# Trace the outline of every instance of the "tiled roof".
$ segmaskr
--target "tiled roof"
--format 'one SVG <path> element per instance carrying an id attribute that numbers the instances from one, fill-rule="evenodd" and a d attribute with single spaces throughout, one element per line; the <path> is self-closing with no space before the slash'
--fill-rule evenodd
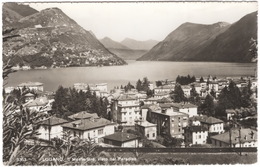
<path id="1" fill-rule="evenodd" d="M 90 113 L 86 111 L 81 111 L 81 112 L 68 116 L 70 119 L 82 119 L 93 118 L 91 117 L 95 118 L 99 118 L 97 114 L 95 113 Z"/>
<path id="2" fill-rule="evenodd" d="M 193 104 L 189 103 L 172 103 L 172 106 L 180 109 L 181 108 L 197 108 L 197 106 Z"/>
<path id="3" fill-rule="evenodd" d="M 39 123 L 42 125 L 48 125 L 52 126 L 61 124 L 69 122 L 67 120 L 53 116 L 48 119 L 41 122 Z"/>
<path id="4" fill-rule="evenodd" d="M 158 103 L 171 103 L 173 101 L 169 98 L 164 97 L 161 99 L 157 100 Z"/>
<path id="5" fill-rule="evenodd" d="M 219 119 L 212 117 L 203 117 L 200 121 L 201 123 L 212 124 L 223 123 L 223 121 Z"/>
<path id="6" fill-rule="evenodd" d="M 86 119 L 78 120 L 64 124 L 61 126 L 67 128 L 80 130 L 84 131 L 97 128 L 100 127 L 104 127 L 104 126 L 113 124 L 115 123 L 110 123 L 112 122 L 108 120 L 103 118 L 98 118 L 94 119 L 95 118 L 91 119 Z"/>
<path id="7" fill-rule="evenodd" d="M 188 85 L 182 85 L 181 88 L 184 89 L 190 89 L 192 88 Z"/>
<path id="8" fill-rule="evenodd" d="M 243 129 L 242 127 L 241 132 L 241 143 L 243 143 L 247 141 L 256 141 L 257 139 L 257 131 L 253 130 L 249 128 Z M 230 143 L 230 137 L 229 132 L 226 132 L 224 133 L 210 137 L 213 139 L 227 143 Z M 239 130 L 237 129 L 232 129 L 231 137 L 232 143 L 233 144 L 239 143 L 239 138 L 236 137 L 239 137 Z M 252 133 L 253 135 L 251 135 Z M 251 137 L 253 136 L 253 138 Z"/>
<path id="9" fill-rule="evenodd" d="M 171 108 L 173 103 L 161 103 L 158 105 L 162 108 Z"/>
<path id="10" fill-rule="evenodd" d="M 156 96 L 162 96 L 169 95 L 169 93 L 165 92 L 159 92 L 153 95 Z"/>
<path id="11" fill-rule="evenodd" d="M 40 98 L 36 98 L 36 99 L 25 104 L 23 105 L 26 107 L 40 106 L 44 106 L 48 104 L 48 100 L 47 97 L 38 97 Z"/>
<path id="12" fill-rule="evenodd" d="M 104 137 L 104 139 L 107 139 L 115 141 L 124 142 L 132 140 L 138 139 L 139 137 L 133 134 L 121 132 L 117 132 L 115 133 Z"/>
<path id="13" fill-rule="evenodd" d="M 157 101 L 159 99 L 155 97 L 151 97 L 145 100 L 146 101 Z"/>

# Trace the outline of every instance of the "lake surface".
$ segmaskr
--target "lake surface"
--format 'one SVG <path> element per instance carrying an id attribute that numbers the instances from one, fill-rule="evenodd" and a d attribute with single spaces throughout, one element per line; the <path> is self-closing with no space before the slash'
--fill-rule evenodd
<path id="1" fill-rule="evenodd" d="M 53 91 L 57 90 L 58 86 L 61 85 L 65 87 L 72 87 L 74 83 L 108 83 L 108 88 L 111 89 L 115 86 L 126 85 L 130 81 L 134 86 L 137 80 L 146 77 L 151 81 L 170 79 L 171 80 L 175 80 L 178 75 L 195 75 L 196 77 L 212 75 L 213 76 L 222 77 L 229 76 L 233 77 L 238 76 L 245 76 L 254 75 L 256 68 L 256 63 L 231 63 L 209 62 L 179 62 L 135 61 L 127 61 L 129 65 L 121 66 L 93 67 L 79 67 L 63 68 L 53 69 L 39 70 L 19 71 L 15 73 L 11 74 L 6 82 L 8 82 L 6 86 L 16 86 L 19 84 L 27 81 L 40 82 L 44 83 L 44 90 Z"/>

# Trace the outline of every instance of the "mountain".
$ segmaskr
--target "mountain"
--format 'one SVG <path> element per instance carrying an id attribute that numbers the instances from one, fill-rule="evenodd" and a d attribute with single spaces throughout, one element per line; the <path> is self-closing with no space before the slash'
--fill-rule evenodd
<path id="1" fill-rule="evenodd" d="M 190 60 L 201 61 L 199 60 L 208 61 L 213 61 L 236 62 L 251 62 L 252 58 L 252 57 L 249 52 L 250 46 L 251 45 L 249 42 L 251 38 L 257 39 L 257 11 L 252 13 L 245 16 L 235 23 L 230 26 L 230 28 L 223 33 L 219 35 L 208 45 L 202 50 L 192 59 Z"/>
<path id="2" fill-rule="evenodd" d="M 109 51 L 115 54 L 121 58 L 125 60 L 135 60 L 139 58 L 145 53 L 148 51 L 146 50 L 137 50 L 131 49 L 118 42 L 115 41 L 107 37 L 104 38 L 99 41 L 105 46 L 105 47 L 109 49 Z"/>
<path id="3" fill-rule="evenodd" d="M 4 3 L 2 7 L 2 19 L 4 27 L 4 29 L 8 27 L 11 24 L 17 21 L 23 17 L 24 17 L 37 13 L 38 11 L 32 8 L 28 5 L 20 4 L 13 2 L 7 2 L 9 3 Z"/>
<path id="4" fill-rule="evenodd" d="M 164 40 L 160 42 L 138 60 L 158 60 L 181 61 L 189 61 L 192 56 L 193 56 L 215 39 L 215 37 L 223 32 L 229 28 L 230 24 L 222 22 L 216 23 L 211 25 L 207 25 L 191 23 L 187 22 L 178 27 L 178 28 L 169 34 Z"/>
<path id="5" fill-rule="evenodd" d="M 257 12 L 254 12 L 245 16 L 238 21 L 230 25 L 227 23 L 220 22 L 215 24 L 210 25 L 206 25 L 190 23 L 185 23 L 180 26 L 166 37 L 164 40 L 160 42 L 138 60 L 156 60 L 179 61 L 208 61 L 231 62 L 251 62 L 251 57 L 249 51 L 250 44 L 249 42 L 251 38 L 257 39 Z"/>
<path id="6" fill-rule="evenodd" d="M 159 42 L 154 40 L 140 41 L 139 41 L 133 39 L 127 38 L 125 39 L 120 43 L 123 44 L 125 46 L 126 46 L 131 49 L 136 50 L 149 50 Z"/>
<path id="7" fill-rule="evenodd" d="M 27 65 L 33 68 L 44 66 L 50 67 L 51 66 L 55 67 L 66 66 L 80 66 L 103 65 L 119 65 L 126 64 L 124 60 L 112 53 L 100 43 L 92 33 L 84 29 L 59 9 L 57 8 L 49 8 L 25 17 L 23 17 L 17 21 L 9 25 L 16 30 L 12 31 L 13 34 L 19 34 L 20 36 L 9 40 L 3 44 L 4 62 L 11 58 L 11 63 L 14 65 L 21 65 L 19 66 Z"/>
<path id="8" fill-rule="evenodd" d="M 128 49 L 129 51 L 129 48 L 120 43 L 113 40 L 107 37 L 104 38 L 99 41 L 107 48 L 110 49 Z"/>

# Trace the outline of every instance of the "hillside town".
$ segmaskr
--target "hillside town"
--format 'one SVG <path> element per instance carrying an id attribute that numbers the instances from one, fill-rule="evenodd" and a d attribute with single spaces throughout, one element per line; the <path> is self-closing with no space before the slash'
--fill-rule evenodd
<path id="1" fill-rule="evenodd" d="M 75 83 L 72 88 L 64 88 L 60 87 L 56 92 L 44 91 L 44 83 L 34 82 L 27 82 L 17 85 L 17 87 L 6 87 L 4 90 L 4 96 L 17 97 L 18 95 L 23 98 L 15 110 L 18 112 L 23 108 L 39 113 L 43 116 L 37 121 L 37 129 L 38 135 L 34 136 L 37 140 L 45 142 L 64 138 L 65 133 L 73 139 L 77 138 L 92 141 L 101 147 L 129 147 L 138 148 L 142 147 L 151 148 L 182 147 L 257 147 L 257 111 L 256 107 L 257 97 L 257 81 L 255 77 L 244 77 L 236 78 L 232 77 L 220 78 L 210 76 L 197 78 L 188 76 L 178 76 L 175 81 L 169 80 L 164 80 L 153 82 L 148 81 L 148 79 L 138 80 L 135 87 L 129 83 L 125 86 L 119 86 L 109 91 L 107 83 L 98 83 L 94 84 L 86 83 Z M 241 99 L 239 108 L 223 102 L 223 97 L 227 103 L 234 103 L 235 94 L 232 90 L 239 90 Z M 67 103 L 72 103 L 69 96 L 75 97 L 73 102 L 80 101 L 80 95 L 84 95 L 83 106 L 79 102 L 67 107 Z M 224 91 L 232 92 L 225 96 Z M 61 99 L 66 99 L 69 101 L 65 102 Z M 67 108 L 63 113 L 62 108 Z M 229 98 L 234 101 L 228 102 Z"/>

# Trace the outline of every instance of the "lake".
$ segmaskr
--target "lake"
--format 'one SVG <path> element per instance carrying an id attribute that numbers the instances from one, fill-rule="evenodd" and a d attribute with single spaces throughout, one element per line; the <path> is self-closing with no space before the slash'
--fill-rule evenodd
<path id="1" fill-rule="evenodd" d="M 146 77 L 151 81 L 170 79 L 171 80 L 175 80 L 178 75 L 195 75 L 196 77 L 212 75 L 212 76 L 223 77 L 228 76 L 235 77 L 254 75 L 256 68 L 256 63 L 233 63 L 211 62 L 179 62 L 145 61 L 131 61 L 127 61 L 129 65 L 119 66 L 89 67 L 77 67 L 63 68 L 40 70 L 19 71 L 10 75 L 7 81 L 8 82 L 6 86 L 16 86 L 22 82 L 31 81 L 35 82 L 35 81 L 44 83 L 44 89 L 49 91 L 53 91 L 57 90 L 58 86 L 61 85 L 65 87 L 72 87 L 74 83 L 80 83 L 78 82 L 89 83 L 108 83 L 109 90 L 115 86 L 126 85 L 130 81 L 134 86 L 137 80 Z"/>

